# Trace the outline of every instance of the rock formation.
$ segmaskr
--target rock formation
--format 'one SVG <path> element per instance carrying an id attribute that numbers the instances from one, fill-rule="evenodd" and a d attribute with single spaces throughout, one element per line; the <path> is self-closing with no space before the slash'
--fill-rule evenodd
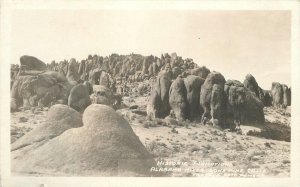
<path id="1" fill-rule="evenodd" d="M 211 72 L 207 77 L 203 84 L 201 88 L 200 95 L 200 105 L 204 110 L 204 112 L 202 116 L 202 122 L 206 121 L 204 120 L 207 119 L 211 119 L 211 107 L 212 93 L 214 85 L 214 84 L 218 84 L 223 91 L 224 89 L 225 79 L 222 74 L 221 74 L 217 72 Z M 214 97 L 213 99 L 215 100 L 213 104 L 220 105 L 221 105 L 220 108 L 223 108 L 225 104 L 222 100 L 223 97 L 217 98 L 219 97 Z M 220 121 L 218 123 L 221 127 L 223 122 L 216 118 L 216 119 Z M 225 93 L 220 93 L 221 95 Z"/>
<path id="2" fill-rule="evenodd" d="M 62 134 L 52 139 L 43 145 L 29 151 L 24 151 L 22 156 L 18 157 L 12 152 L 13 160 L 12 171 L 15 173 L 33 173 L 37 175 L 41 174 L 55 176 L 153 176 L 150 172 L 150 168 L 156 165 L 152 157 L 147 151 L 136 135 L 135 135 L 130 126 L 126 121 L 111 108 L 105 105 L 93 104 L 86 109 L 83 115 L 83 127 L 70 129 L 66 131 Z"/>
<path id="3" fill-rule="evenodd" d="M 198 76 L 192 75 L 188 75 L 184 80 L 184 82 L 187 94 L 186 93 L 187 109 L 187 113 L 188 117 L 190 120 L 194 120 L 198 118 L 202 115 L 203 111 L 201 107 L 200 106 L 200 91 L 201 87 L 204 82 L 204 79 L 203 79 Z"/>
<path id="4" fill-rule="evenodd" d="M 158 74 L 157 79 L 152 91 L 147 108 L 147 115 L 156 118 L 163 118 L 169 115 L 170 110 L 169 101 L 169 90 L 172 82 L 171 81 L 171 73 L 167 71 L 163 71 Z"/>
<path id="5" fill-rule="evenodd" d="M 86 86 L 82 84 L 78 84 L 71 89 L 70 94 L 68 100 L 68 105 L 72 108 L 78 111 L 79 112 L 83 112 L 87 106 L 88 106 L 92 103 L 89 94 L 89 88 Z"/>
<path id="6" fill-rule="evenodd" d="M 47 68 L 45 63 L 35 57 L 31 56 L 30 56 L 25 55 L 20 58 L 20 62 L 21 66 L 25 68 L 26 70 L 30 70 L 45 71 L 46 69 Z"/>
<path id="7" fill-rule="evenodd" d="M 272 85 L 271 93 L 272 95 L 272 102 L 273 106 L 277 107 L 281 107 L 283 104 L 283 89 L 281 84 L 277 82 L 273 82 Z"/>
<path id="8" fill-rule="evenodd" d="M 179 77 L 177 77 L 177 79 L 173 81 L 173 82 L 170 87 L 169 94 L 169 103 L 171 108 L 174 113 L 176 119 L 181 120 L 183 120 L 187 118 L 187 112 L 188 114 L 187 107 L 187 102 L 186 97 L 187 99 L 187 93 L 183 79 Z"/>

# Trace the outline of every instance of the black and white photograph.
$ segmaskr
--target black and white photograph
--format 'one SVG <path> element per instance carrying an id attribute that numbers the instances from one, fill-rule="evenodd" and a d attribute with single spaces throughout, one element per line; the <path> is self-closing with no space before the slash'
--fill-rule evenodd
<path id="1" fill-rule="evenodd" d="M 163 2 L 159 8 L 141 8 L 137 5 L 130 8 L 92 8 L 29 8 L 15 7 L 10 3 L 9 14 L 6 33 L 9 46 L 1 45 L 2 58 L 6 61 L 0 65 L 7 69 L 1 92 L 8 94 L 0 99 L 8 103 L 4 110 L 7 123 L 2 123 L 1 132 L 1 178 L 25 178 L 42 179 L 46 177 L 61 178 L 92 177 L 101 180 L 101 178 L 128 177 L 162 179 L 182 178 L 186 180 L 193 179 L 234 179 L 273 178 L 278 180 L 292 178 L 293 159 L 292 152 L 298 152 L 293 146 L 299 138 L 293 142 L 294 128 L 299 110 L 292 107 L 297 100 L 294 96 L 299 88 L 294 69 L 299 62 L 295 63 L 294 27 L 295 11 L 285 8 L 253 9 L 169 8 Z M 19 182 L 11 186 L 22 186 Z M 46 183 L 39 186 L 52 186 Z M 3 176 L 4 170 L 9 173 Z"/>

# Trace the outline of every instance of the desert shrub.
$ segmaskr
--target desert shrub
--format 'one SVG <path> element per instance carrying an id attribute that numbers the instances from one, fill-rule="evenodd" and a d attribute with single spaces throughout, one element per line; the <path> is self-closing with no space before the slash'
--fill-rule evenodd
<path id="1" fill-rule="evenodd" d="M 146 149 L 155 157 L 168 157 L 171 153 L 170 149 L 166 148 L 166 144 L 155 141 L 151 141 L 150 143 L 146 145 Z"/>
<path id="2" fill-rule="evenodd" d="M 237 151 L 244 151 L 245 150 L 243 146 L 240 144 L 236 144 L 238 145 L 233 146 L 233 149 Z"/>
<path id="3" fill-rule="evenodd" d="M 154 121 L 146 121 L 143 125 L 144 128 L 155 127 L 157 127 L 156 122 Z"/>
<path id="4" fill-rule="evenodd" d="M 189 149 L 189 153 L 192 153 L 200 150 L 200 148 L 199 147 L 194 145 L 195 146 L 193 146 Z"/>
<path id="5" fill-rule="evenodd" d="M 257 156 L 261 156 L 262 157 L 266 155 L 266 152 L 264 151 L 251 150 L 247 153 L 246 158 L 246 160 L 251 161 L 257 161 Z"/>
<path id="6" fill-rule="evenodd" d="M 214 156 L 211 158 L 211 162 L 216 163 L 223 163 L 222 159 L 218 156 L 216 156 L 218 155 Z"/>

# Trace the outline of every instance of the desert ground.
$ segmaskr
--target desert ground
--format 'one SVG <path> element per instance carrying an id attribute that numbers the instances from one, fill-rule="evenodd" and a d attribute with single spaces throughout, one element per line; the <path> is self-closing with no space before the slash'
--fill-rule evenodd
<path id="1" fill-rule="evenodd" d="M 134 132 L 149 152 L 153 155 L 156 162 L 159 163 L 157 167 L 151 169 L 155 172 L 163 173 L 167 176 L 180 177 L 188 177 L 192 176 L 199 177 L 203 176 L 208 177 L 216 176 L 233 177 L 288 177 L 290 173 L 290 144 L 289 140 L 290 132 L 290 110 L 272 107 L 264 107 L 266 123 L 279 128 L 281 133 L 288 132 L 278 140 L 271 139 L 263 133 L 258 128 L 242 125 L 240 131 L 232 132 L 228 129 L 224 130 L 212 125 L 203 125 L 199 122 L 191 122 L 187 120 L 179 122 L 171 118 L 159 119 L 151 119 L 147 117 L 146 108 L 150 93 L 141 94 L 132 93 L 123 97 L 122 108 L 117 110 L 129 123 Z M 21 109 L 21 111 L 11 113 L 11 144 L 24 135 L 37 127 L 45 121 L 48 109 L 50 108 L 46 107 L 41 108 L 38 107 L 30 109 Z M 138 84 L 148 84 L 144 82 Z M 135 87 L 137 83 L 131 86 Z"/>

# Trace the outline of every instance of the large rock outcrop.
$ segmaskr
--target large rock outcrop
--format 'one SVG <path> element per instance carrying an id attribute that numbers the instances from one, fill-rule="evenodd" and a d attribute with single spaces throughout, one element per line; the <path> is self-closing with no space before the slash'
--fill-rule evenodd
<path id="1" fill-rule="evenodd" d="M 264 105 L 260 99 L 251 91 L 246 91 L 245 105 L 244 109 L 244 113 L 242 122 L 247 124 L 247 123 L 251 125 L 251 124 L 255 124 L 260 125 L 264 124 L 265 120 L 263 108 L 264 108 Z"/>
<path id="2" fill-rule="evenodd" d="M 99 85 L 100 81 L 100 76 L 102 72 L 102 70 L 98 68 L 94 69 L 89 72 L 89 83 L 90 81 L 92 85 Z"/>
<path id="3" fill-rule="evenodd" d="M 186 93 L 187 109 L 187 116 L 190 120 L 194 120 L 198 118 L 202 115 L 203 111 L 201 107 L 200 106 L 200 91 L 201 87 L 205 80 L 198 76 L 192 75 L 188 75 L 184 80 L 184 82 L 187 94 Z"/>
<path id="4" fill-rule="evenodd" d="M 265 107 L 273 106 L 272 105 L 272 97 L 271 92 L 270 90 L 266 90 L 260 89 L 260 99 L 263 103 Z"/>
<path id="5" fill-rule="evenodd" d="M 71 58 L 68 66 L 68 69 L 66 77 L 67 77 L 68 81 L 74 85 L 75 85 L 79 82 L 80 78 L 79 74 L 78 73 L 79 64 L 78 64 L 74 58 L 72 58 L 72 60 Z"/>
<path id="6" fill-rule="evenodd" d="M 151 117 L 158 118 L 163 118 L 170 114 L 169 95 L 169 90 L 172 82 L 171 79 L 171 73 L 168 71 L 163 71 L 158 74 L 156 82 L 151 93 L 147 107 L 147 115 Z"/>
<path id="7" fill-rule="evenodd" d="M 187 99 L 187 93 L 183 79 L 179 77 L 177 77 L 173 82 L 170 87 L 169 94 L 169 103 L 171 108 L 174 113 L 176 119 L 181 120 L 183 120 L 187 118 L 187 112 L 188 114 L 187 107 L 187 102 L 186 97 Z"/>
<path id="8" fill-rule="evenodd" d="M 262 102 L 255 94 L 255 93 L 244 87 L 243 84 L 237 81 L 230 80 L 226 82 L 224 89 L 226 96 L 227 101 L 225 114 L 226 118 L 226 127 L 233 129 L 238 125 L 247 125 L 262 126 L 265 120 L 264 115 L 263 108 L 264 106 Z"/>
<path id="9" fill-rule="evenodd" d="M 70 129 L 41 146 L 24 153 L 21 157 L 15 158 L 12 153 L 13 163 L 13 172 L 16 173 L 41 175 L 76 176 L 152 176 L 150 168 L 156 165 L 154 160 L 134 133 L 127 121 L 124 119 L 111 108 L 105 105 L 93 104 L 86 109 L 83 115 L 83 127 Z"/>
<path id="10" fill-rule="evenodd" d="M 109 106 L 115 109 L 116 109 L 120 108 L 122 99 L 119 94 L 114 94 L 110 89 L 105 86 L 101 85 L 94 85 L 93 90 L 93 94 L 91 95 L 91 99 L 93 104 L 101 104 Z"/>
<path id="11" fill-rule="evenodd" d="M 210 107 L 210 111 L 211 119 L 214 125 L 218 125 L 219 126 L 224 127 L 224 115 L 226 107 L 224 89 L 224 85 L 220 84 L 213 84 L 211 95 Z"/>
<path id="12" fill-rule="evenodd" d="M 72 108 L 78 111 L 79 112 L 83 112 L 87 106 L 88 106 L 92 103 L 89 94 L 89 89 L 88 85 L 78 84 L 71 89 L 70 94 L 68 100 L 68 105 Z"/>
<path id="13" fill-rule="evenodd" d="M 226 102 L 225 123 L 225 127 L 229 128 L 233 130 L 239 125 L 241 124 L 244 113 L 244 108 L 246 97 L 246 89 L 242 83 L 236 80 L 227 80 L 224 89 L 226 96 Z"/>
<path id="14" fill-rule="evenodd" d="M 275 107 L 282 107 L 286 108 L 286 107 L 291 105 L 291 90 L 287 85 L 278 83 L 279 82 L 273 82 L 272 85 L 271 93 L 272 99 L 272 105 Z"/>
<path id="15" fill-rule="evenodd" d="M 247 74 L 244 81 L 244 86 L 250 90 L 250 91 L 254 92 L 257 97 L 259 97 L 259 87 L 257 82 L 255 78 L 251 74 Z"/>
<path id="16" fill-rule="evenodd" d="M 89 93 L 90 96 L 93 92 L 93 85 L 88 81 L 84 81 L 83 85 L 86 87 Z"/>
<path id="17" fill-rule="evenodd" d="M 26 76 L 20 76 L 15 80 L 11 90 L 11 97 L 17 107 L 21 106 L 21 105 L 30 107 L 39 105 L 42 106 L 48 106 L 54 103 L 58 100 L 62 100 L 66 103 L 72 86 L 63 75 L 57 72 L 47 71 L 47 72 L 33 76 L 28 75 Z"/>
<path id="18" fill-rule="evenodd" d="M 201 77 L 202 79 L 206 79 L 206 78 L 210 72 L 210 70 L 204 66 L 200 67 L 199 67 L 191 70 L 191 74 L 194 75 Z"/>
<path id="19" fill-rule="evenodd" d="M 226 96 L 227 103 L 226 106 L 225 119 L 225 123 L 226 127 L 233 129 L 238 125 L 249 125 L 258 124 L 260 127 L 265 121 L 263 109 L 264 105 L 260 99 L 256 96 L 254 92 L 245 87 L 242 83 L 236 80 L 228 80 L 225 85 L 224 89 Z"/>
<path id="20" fill-rule="evenodd" d="M 24 69 L 28 70 L 32 70 L 43 71 L 47 69 L 46 64 L 37 58 L 35 57 L 25 55 L 20 57 L 20 63 L 23 68 L 24 66 Z"/>
<path id="21" fill-rule="evenodd" d="M 223 92 L 224 92 L 224 85 L 226 81 L 222 74 L 221 74 L 217 72 L 211 72 L 207 77 L 203 84 L 201 88 L 200 95 L 200 105 L 204 110 L 204 112 L 202 116 L 202 122 L 205 123 L 206 119 L 211 119 L 211 107 L 215 107 L 213 106 L 211 106 L 212 94 L 213 89 L 214 85 L 215 84 L 219 85 Z M 219 97 L 215 97 L 213 98 L 214 100 L 213 105 L 220 105 L 220 109 L 221 108 L 225 107 L 225 102 L 222 98 L 224 97 L 217 98 Z M 219 121 L 222 119 L 215 119 L 218 120 L 218 125 L 222 126 L 223 121 Z M 220 93 L 221 95 L 225 93 Z M 214 88 L 218 90 L 220 89 Z"/>
<path id="22" fill-rule="evenodd" d="M 284 93 L 283 88 L 281 84 L 277 82 L 273 82 L 272 85 L 271 93 L 272 95 L 272 102 L 273 106 L 278 107 L 282 107 L 283 105 L 283 95 Z"/>

